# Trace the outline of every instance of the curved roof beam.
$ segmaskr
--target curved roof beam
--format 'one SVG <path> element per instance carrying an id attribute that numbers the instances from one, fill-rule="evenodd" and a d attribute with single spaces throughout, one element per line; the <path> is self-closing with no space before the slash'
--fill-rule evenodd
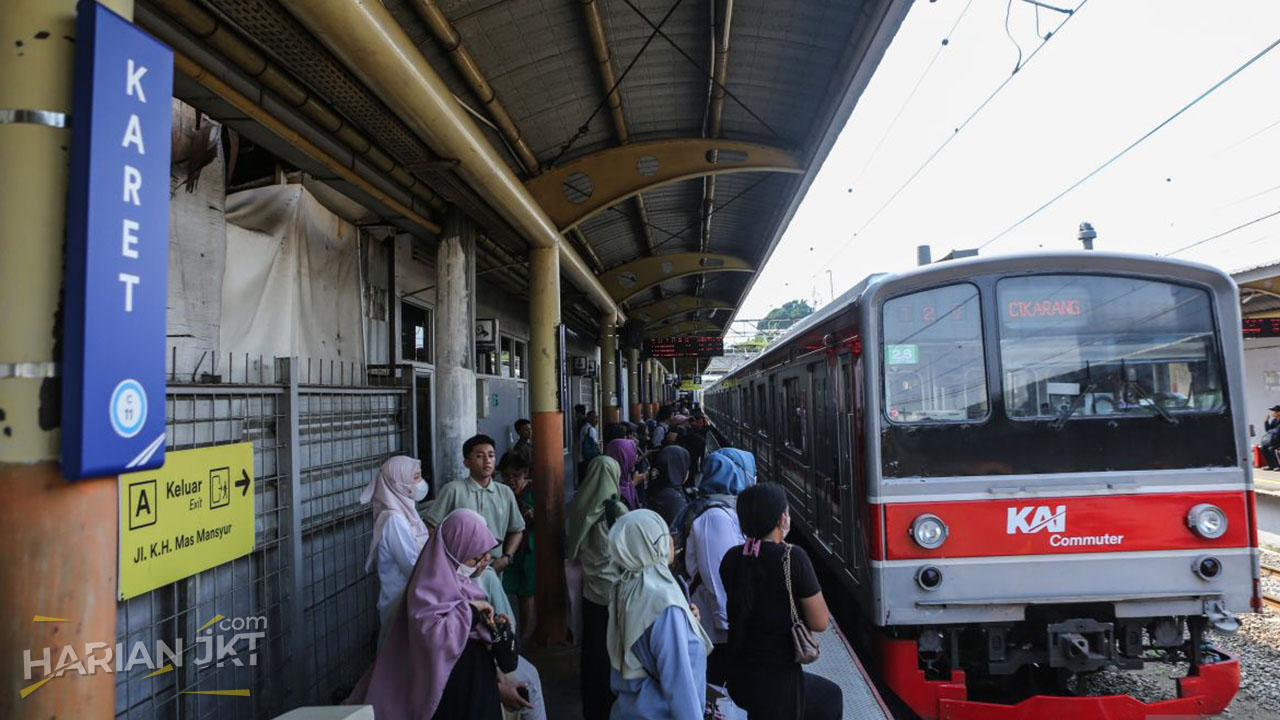
<path id="1" fill-rule="evenodd" d="M 664 140 L 630 144 L 606 149 L 575 159 L 524 182 L 527 189 L 562 232 L 624 200 L 649 190 L 686 179 L 733 172 L 777 172 L 798 174 L 804 172 L 802 160 L 794 153 L 780 148 L 756 143 L 716 139 L 693 138 Z"/>
<path id="2" fill-rule="evenodd" d="M 755 269 L 746 260 L 728 255 L 704 253 L 668 253 L 644 257 L 616 267 L 600 275 L 599 280 L 615 302 L 622 302 L 664 281 L 701 273 L 726 272 L 743 272 L 754 273 Z"/>
<path id="3" fill-rule="evenodd" d="M 669 320 L 694 311 L 712 309 L 732 310 L 735 306 L 722 300 L 684 295 L 677 295 L 633 309 L 629 315 L 642 320 L 651 326 L 660 324 Z"/>
<path id="4" fill-rule="evenodd" d="M 713 323 L 696 321 L 687 321 L 645 332 L 645 337 L 653 338 L 658 337 L 675 337 L 683 335 L 711 333 L 719 335 L 724 329 L 719 325 Z"/>

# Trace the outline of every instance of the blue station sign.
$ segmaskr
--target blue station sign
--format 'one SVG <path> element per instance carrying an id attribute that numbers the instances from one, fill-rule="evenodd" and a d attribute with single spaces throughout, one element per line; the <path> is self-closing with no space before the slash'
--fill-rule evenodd
<path id="1" fill-rule="evenodd" d="M 169 181 L 173 52 L 126 20 L 91 0 L 80 0 L 78 7 L 67 229 L 63 349 L 62 448 L 63 475 L 72 479 L 103 476 L 158 467 L 164 464 L 165 430 L 165 352 L 168 252 Z"/>

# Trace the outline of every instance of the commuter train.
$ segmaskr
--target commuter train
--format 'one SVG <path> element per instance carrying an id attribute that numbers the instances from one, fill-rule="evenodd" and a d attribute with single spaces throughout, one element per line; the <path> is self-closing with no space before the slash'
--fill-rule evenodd
<path id="1" fill-rule="evenodd" d="M 1221 712 L 1239 689 L 1238 658 L 1206 643 L 1206 627 L 1230 633 L 1238 626 L 1237 613 L 1261 608 L 1253 487 L 1246 436 L 1241 326 L 1237 290 L 1229 276 L 1208 266 L 1151 257 L 1075 252 L 953 260 L 894 274 L 873 275 L 791 329 L 784 338 L 706 391 L 704 406 L 727 443 L 755 452 L 760 480 L 783 484 L 794 524 L 836 577 L 886 685 L 922 719 L 989 720 L 1200 715 Z M 1089 694 L 1094 672 L 1138 669 L 1150 662 L 1179 663 L 1188 669 L 1166 701 L 1143 702 L 1131 696 Z"/>

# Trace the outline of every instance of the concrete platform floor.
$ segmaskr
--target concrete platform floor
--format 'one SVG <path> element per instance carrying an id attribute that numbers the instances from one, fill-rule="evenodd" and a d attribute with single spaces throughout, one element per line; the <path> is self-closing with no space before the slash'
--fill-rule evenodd
<path id="1" fill-rule="evenodd" d="M 549 647 L 527 647 L 522 654 L 538 669 L 541 681 L 548 719 L 569 720 L 583 717 L 580 698 L 580 650 L 578 646 L 556 645 Z"/>

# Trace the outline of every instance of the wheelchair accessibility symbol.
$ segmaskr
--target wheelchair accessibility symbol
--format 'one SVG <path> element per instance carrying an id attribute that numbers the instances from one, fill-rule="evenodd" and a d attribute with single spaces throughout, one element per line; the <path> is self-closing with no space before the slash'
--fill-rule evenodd
<path id="1" fill-rule="evenodd" d="M 147 403 L 146 392 L 140 383 L 133 379 L 125 379 L 117 385 L 111 396 L 109 414 L 113 430 L 122 438 L 131 438 L 138 434 L 144 426 L 147 414 Z"/>

